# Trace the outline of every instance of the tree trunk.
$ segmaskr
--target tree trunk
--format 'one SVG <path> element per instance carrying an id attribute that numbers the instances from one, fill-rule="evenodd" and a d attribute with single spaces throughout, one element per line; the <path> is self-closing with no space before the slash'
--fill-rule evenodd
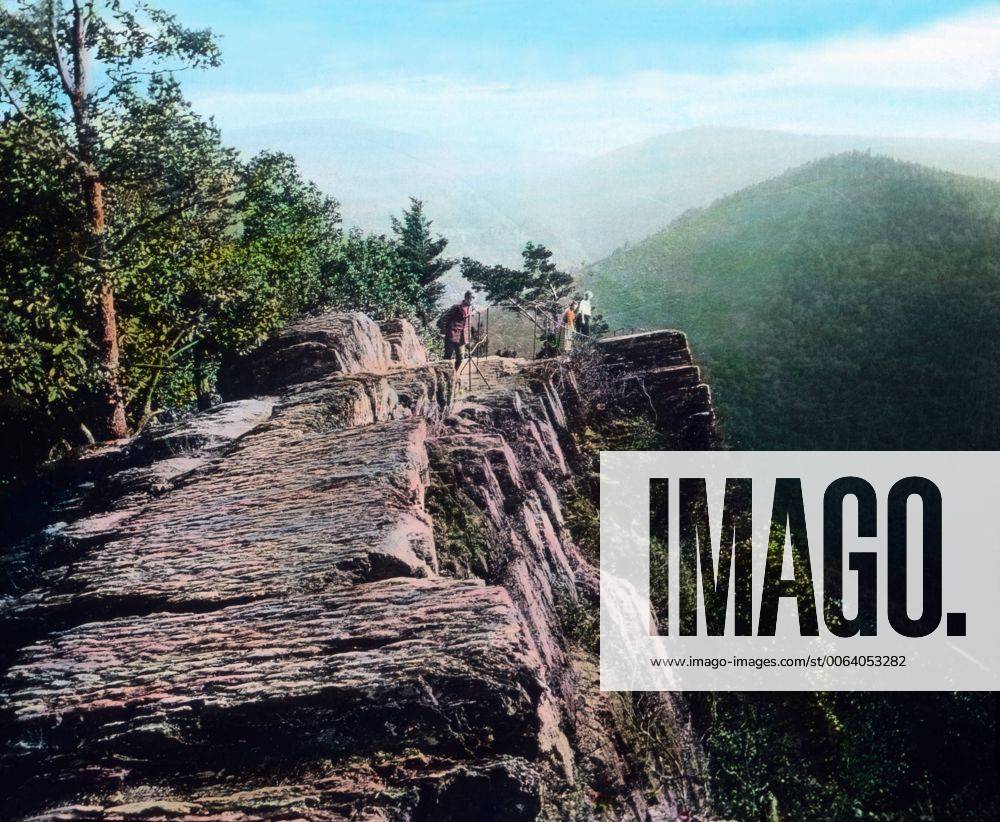
<path id="1" fill-rule="evenodd" d="M 101 380 L 95 400 L 95 434 L 100 439 L 120 439 L 128 436 L 124 397 L 119 380 L 119 351 L 114 290 L 108 270 L 105 247 L 105 232 L 106 226 L 103 184 L 95 159 L 96 138 L 92 124 L 88 98 L 88 71 L 89 55 L 86 33 L 85 13 L 79 0 L 74 0 L 72 11 L 71 47 L 72 77 L 62 57 L 56 32 L 56 6 L 52 6 L 52 43 L 56 66 L 72 108 L 76 134 L 80 176 L 87 217 L 87 254 L 97 276 L 97 299 L 94 335 L 97 351 L 97 362 Z"/>
<path id="2" fill-rule="evenodd" d="M 105 268 L 104 249 L 105 216 L 104 209 L 103 187 L 98 174 L 91 169 L 84 173 L 83 187 L 88 213 L 89 252 L 98 272 L 97 310 L 95 334 L 101 383 L 99 387 L 95 411 L 96 433 L 99 439 L 120 439 L 128 436 L 128 427 L 125 412 L 125 403 L 118 376 L 119 364 L 119 350 L 114 290 Z"/>

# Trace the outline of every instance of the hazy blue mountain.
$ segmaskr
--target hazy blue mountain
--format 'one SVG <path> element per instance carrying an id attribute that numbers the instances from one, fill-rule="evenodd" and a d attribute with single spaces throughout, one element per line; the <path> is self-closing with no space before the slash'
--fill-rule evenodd
<path id="1" fill-rule="evenodd" d="M 554 248 L 571 259 L 596 260 L 623 244 L 645 238 L 688 209 L 698 207 L 811 160 L 851 150 L 866 150 L 959 173 L 1000 179 L 1000 144 L 953 141 L 932 141 L 843 136 L 813 136 L 730 128 L 698 128 L 660 136 L 595 158 L 568 171 L 560 171 L 524 186 L 517 207 L 527 221 L 545 226 Z"/>
<path id="2" fill-rule="evenodd" d="M 341 120 L 315 120 L 265 125 L 227 131 L 224 138 L 248 155 L 264 149 L 285 151 L 296 158 L 305 175 L 341 202 L 345 224 L 380 233 L 389 232 L 390 215 L 401 213 L 411 195 L 424 199 L 436 229 L 451 240 L 451 253 L 492 255 L 495 251 L 505 252 L 508 258 L 519 261 L 520 248 L 508 238 L 531 234 L 498 193 L 545 173 L 579 163 L 579 157 L 548 152 L 529 152 L 502 145 L 473 144 L 372 127 Z"/>
<path id="3" fill-rule="evenodd" d="M 625 242 L 635 242 L 660 229 L 683 212 L 822 156 L 854 149 L 867 150 L 960 173 L 1000 179 L 1000 144 L 842 136 L 813 136 L 730 128 L 700 128 L 670 133 L 593 158 L 518 150 L 507 146 L 471 144 L 369 127 L 337 119 L 275 124 L 227 132 L 226 138 L 248 152 L 273 147 L 295 154 L 307 175 L 342 202 L 345 222 L 380 232 L 388 230 L 388 214 L 400 212 L 410 194 L 423 197 L 437 229 L 450 238 L 452 253 L 519 265 L 519 250 L 528 239 L 550 245 L 563 265 L 572 267 L 601 258 Z"/>

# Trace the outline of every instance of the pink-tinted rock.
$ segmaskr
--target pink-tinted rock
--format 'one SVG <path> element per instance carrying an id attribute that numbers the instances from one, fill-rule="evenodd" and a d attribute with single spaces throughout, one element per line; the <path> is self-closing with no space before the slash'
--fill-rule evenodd
<path id="1" fill-rule="evenodd" d="M 383 373 L 391 367 L 390 349 L 376 323 L 362 313 L 331 313 L 306 318 L 286 327 L 272 336 L 250 355 L 236 362 L 226 364 L 220 374 L 220 389 L 224 397 L 235 399 L 276 394 L 288 386 L 318 379 L 332 374 Z"/>
<path id="2" fill-rule="evenodd" d="M 16 722 L 14 766 L 29 771 L 42 795 L 81 781 L 119 806 L 131 804 L 151 785 L 161 791 L 158 801 L 203 801 L 205 789 L 236 761 L 248 770 L 246 789 L 259 783 L 253 774 L 279 751 L 285 765 L 340 757 L 356 758 L 407 747 L 438 757 L 470 759 L 481 767 L 491 757 L 514 754 L 533 760 L 543 755 L 538 706 L 545 688 L 538 678 L 537 655 L 505 590 L 460 580 L 392 579 L 313 595 L 274 599 L 197 614 L 158 614 L 83 625 L 24 649 L 6 675 L 4 708 Z M 80 759 L 101 763 L 108 774 L 94 784 L 71 765 Z M 46 762 L 40 767 L 33 762 L 41 740 Z M 236 802 L 226 810 L 242 811 Z"/>
<path id="3" fill-rule="evenodd" d="M 389 348 L 390 359 L 394 362 L 407 366 L 416 366 L 424 364 L 427 360 L 427 352 L 416 331 L 412 324 L 404 319 L 389 319 L 379 323 L 380 329 Z"/>
<path id="4" fill-rule="evenodd" d="M 326 431 L 291 425 L 281 415 L 244 437 L 226 457 L 188 476 L 184 483 L 167 494 L 155 497 L 116 527 L 113 537 L 94 546 L 68 566 L 50 570 L 50 583 L 20 597 L 7 613 L 20 624 L 165 609 L 187 609 L 322 591 L 333 585 L 397 576 L 427 576 L 437 569 L 430 518 L 422 510 L 427 477 L 426 422 L 413 418 L 357 428 Z"/>
<path id="5" fill-rule="evenodd" d="M 73 466 L 63 487 L 51 477 L 53 507 L 38 529 L 5 553 L 3 678 L 0 682 L 0 780 L 21 788 L 0 800 L 2 818 L 421 820 L 584 818 L 652 820 L 703 807 L 702 794 L 673 784 L 647 789 L 651 774 L 625 743 L 629 718 L 618 702 L 597 692 L 594 661 L 566 638 L 566 613 L 592 607 L 597 573 L 573 543 L 561 499 L 577 480 L 582 391 L 567 361 L 483 360 L 483 372 L 457 403 L 451 363 L 429 363 L 413 327 L 405 321 L 374 322 L 359 314 L 327 314 L 298 322 L 225 371 L 229 396 L 250 397 L 148 432 L 128 443 L 95 450 Z M 605 364 L 627 413 L 657 412 L 659 425 L 681 443 L 700 441 L 714 425 L 709 398 L 681 334 L 609 342 Z M 677 738 L 670 755 L 691 756 L 698 745 L 684 733 L 683 706 L 667 700 L 653 706 Z"/>
<path id="6" fill-rule="evenodd" d="M 694 365 L 685 335 L 677 331 L 665 330 L 646 332 L 601 340 L 597 346 L 608 369 L 620 379 L 624 388 L 619 404 L 622 410 L 649 409 L 657 426 L 679 446 L 694 449 L 713 448 L 718 440 L 717 423 L 709 388 L 701 380 L 700 370 Z"/>

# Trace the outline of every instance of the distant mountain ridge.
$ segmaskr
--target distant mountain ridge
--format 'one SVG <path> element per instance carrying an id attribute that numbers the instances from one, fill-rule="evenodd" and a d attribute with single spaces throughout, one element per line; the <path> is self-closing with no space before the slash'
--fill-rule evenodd
<path id="1" fill-rule="evenodd" d="M 678 215 L 811 160 L 857 148 L 958 172 L 1000 180 L 1000 143 L 846 136 L 819 136 L 723 127 L 704 127 L 669 133 L 592 158 L 464 143 L 332 120 L 277 124 L 227 132 L 226 137 L 247 153 L 266 148 L 285 150 L 297 157 L 306 175 L 342 202 L 345 223 L 381 233 L 389 230 L 389 214 L 398 214 L 410 195 L 423 197 L 436 229 L 451 240 L 451 253 L 511 264 L 519 263 L 519 250 L 528 239 L 550 246 L 563 266 L 574 267 L 599 259 L 626 242 L 636 242 L 668 225 Z"/>
<path id="2" fill-rule="evenodd" d="M 529 217 L 540 220 L 547 214 L 553 236 L 574 238 L 583 259 L 598 260 L 619 245 L 644 239 L 690 208 L 698 207 L 812 160 L 852 150 L 867 150 L 960 173 L 1000 179 L 1000 145 L 987 143 L 911 140 L 848 136 L 815 136 L 731 128 L 700 128 L 664 135 L 597 157 L 575 170 L 570 178 L 557 174 L 526 192 L 522 206 Z M 545 188 L 557 193 L 558 203 L 541 195 Z M 571 203 L 590 204 L 573 208 Z"/>
<path id="3" fill-rule="evenodd" d="M 1000 444 L 1000 373 L 1000 183 L 855 152 L 811 162 L 683 216 L 666 229 L 591 266 L 584 278 L 611 324 L 671 325 L 687 332 L 715 390 L 731 445 L 762 449 L 995 448 Z"/>
<path id="4" fill-rule="evenodd" d="M 507 236 L 521 236 L 526 230 L 495 191 L 496 187 L 521 186 L 525 180 L 579 163 L 580 156 L 526 151 L 507 146 L 474 144 L 373 127 L 342 120 L 315 120 L 266 125 L 227 131 L 223 136 L 247 155 L 264 149 L 284 151 L 295 157 L 305 176 L 341 202 L 345 225 L 383 234 L 390 230 L 390 215 L 398 215 L 412 196 L 424 199 L 436 229 L 449 238 L 454 254 L 490 255 L 496 250 L 505 250 L 510 258 L 519 260 L 520 248 L 506 241 Z"/>

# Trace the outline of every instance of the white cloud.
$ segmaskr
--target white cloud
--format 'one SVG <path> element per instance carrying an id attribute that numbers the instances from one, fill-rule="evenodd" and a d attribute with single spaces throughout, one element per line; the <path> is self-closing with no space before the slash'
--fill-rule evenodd
<path id="1" fill-rule="evenodd" d="M 1000 5 L 995 3 L 972 12 L 891 35 L 862 33 L 795 47 L 774 44 L 737 55 L 738 69 L 722 73 L 686 73 L 655 70 L 561 81 L 482 82 L 453 76 L 395 77 L 269 93 L 239 92 L 211 94 L 196 100 L 201 110 L 218 113 L 221 121 L 245 124 L 291 118 L 345 117 L 401 129 L 444 130 L 449 136 L 476 139 L 485 137 L 528 142 L 538 147 L 601 151 L 671 128 L 709 122 L 770 127 L 793 121 L 813 130 L 885 133 L 888 124 L 900 135 L 990 138 L 1000 130 Z M 962 118 L 942 108 L 941 94 L 969 97 Z"/>
<path id="2" fill-rule="evenodd" d="M 797 51 L 777 49 L 761 53 L 775 62 L 774 70 L 762 74 L 762 79 L 779 84 L 881 88 L 964 90 L 982 90 L 1000 83 L 1000 5 L 992 4 L 959 17 L 941 21 L 890 36 L 859 35 L 827 41 L 811 48 Z"/>

